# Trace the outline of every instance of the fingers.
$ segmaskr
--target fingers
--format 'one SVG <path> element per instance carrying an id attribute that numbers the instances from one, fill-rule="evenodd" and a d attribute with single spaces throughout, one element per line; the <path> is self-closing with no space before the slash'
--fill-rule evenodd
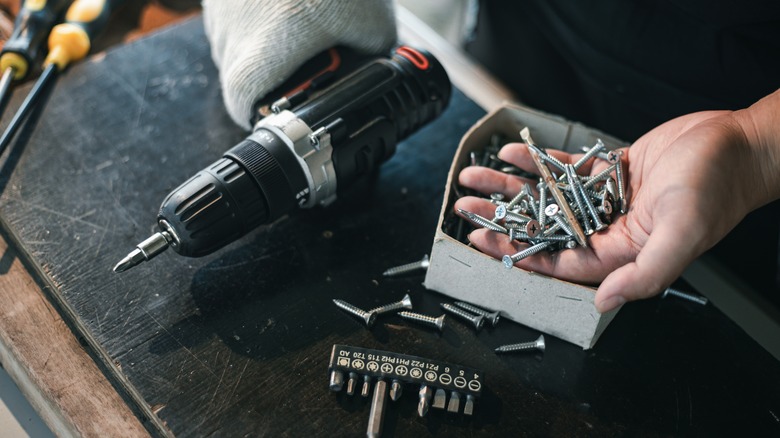
<path id="1" fill-rule="evenodd" d="M 519 168 L 528 172 L 538 174 L 538 170 L 528 151 L 528 147 L 523 143 L 508 143 L 498 152 L 498 157 L 503 160 L 518 167 Z M 575 162 L 578 157 L 577 155 L 573 155 L 563 151 L 555 149 L 546 149 L 547 154 L 566 164 Z"/>
<path id="2" fill-rule="evenodd" d="M 501 193 L 508 197 L 513 197 L 522 190 L 523 185 L 533 183 L 531 180 L 508 174 L 495 170 L 483 167 L 475 166 L 463 168 L 459 175 L 459 183 L 463 186 L 476 190 L 484 194 L 497 193 Z"/>
<path id="3" fill-rule="evenodd" d="M 595 300 L 596 309 L 602 313 L 613 309 L 626 302 L 650 297 L 658 293 L 678 278 L 682 271 L 695 257 L 695 245 L 690 243 L 699 241 L 695 235 L 697 231 L 686 226 L 680 226 L 671 220 L 662 221 L 656 225 L 646 243 L 639 252 L 635 261 L 627 263 L 607 276 L 598 288 Z"/>

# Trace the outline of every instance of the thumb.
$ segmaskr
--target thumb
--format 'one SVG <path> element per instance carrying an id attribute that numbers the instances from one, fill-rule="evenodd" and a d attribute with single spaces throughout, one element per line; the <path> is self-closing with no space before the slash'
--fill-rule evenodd
<path id="1" fill-rule="evenodd" d="M 666 221 L 653 229 L 645 245 L 639 252 L 635 260 L 617 269 L 607 276 L 598 288 L 595 299 L 595 305 L 600 314 L 616 308 L 628 301 L 643 299 L 657 294 L 675 280 L 689 263 L 698 255 L 694 248 L 698 246 L 691 243 L 700 241 L 692 238 L 697 231 L 695 227 L 684 227 L 674 221 Z"/>

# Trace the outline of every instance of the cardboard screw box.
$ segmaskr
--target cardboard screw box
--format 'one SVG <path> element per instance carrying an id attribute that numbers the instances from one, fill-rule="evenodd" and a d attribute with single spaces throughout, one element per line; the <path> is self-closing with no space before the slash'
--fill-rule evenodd
<path id="1" fill-rule="evenodd" d="M 457 198 L 454 190 L 460 170 L 469 164 L 469 152 L 483 150 L 494 134 L 499 134 L 511 141 L 521 141 L 519 131 L 527 126 L 536 142 L 543 147 L 579 152 L 581 146 L 592 146 L 599 137 L 610 150 L 626 144 L 589 127 L 548 114 L 512 104 L 504 104 L 481 119 L 464 135 L 456 152 L 448 175 L 442 208 L 431 252 L 430 263 L 425 280 L 425 287 L 442 293 L 451 297 L 501 312 L 504 317 L 587 349 L 592 348 L 619 309 L 603 314 L 597 312 L 594 305 L 595 288 L 563 281 L 515 267 L 506 270 L 502 262 L 460 242 L 444 231 L 445 221 L 454 215 L 453 205 Z"/>

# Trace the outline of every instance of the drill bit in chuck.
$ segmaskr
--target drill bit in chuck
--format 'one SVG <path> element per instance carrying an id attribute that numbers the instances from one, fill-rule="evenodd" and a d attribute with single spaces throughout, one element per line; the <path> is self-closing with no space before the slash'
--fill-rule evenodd
<path id="1" fill-rule="evenodd" d="M 154 234 L 150 237 L 137 245 L 136 248 L 120 261 L 113 269 L 114 272 L 123 272 L 143 262 L 151 259 L 168 248 L 172 240 L 171 235 L 166 231 L 162 231 Z"/>

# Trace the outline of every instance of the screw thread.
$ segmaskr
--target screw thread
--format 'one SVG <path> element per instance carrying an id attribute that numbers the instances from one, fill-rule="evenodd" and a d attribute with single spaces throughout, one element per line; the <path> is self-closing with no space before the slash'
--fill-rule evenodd
<path id="1" fill-rule="evenodd" d="M 446 311 L 463 319 L 472 323 L 476 327 L 474 328 L 480 329 L 484 323 L 484 316 L 479 314 L 475 315 L 471 314 L 460 308 L 454 306 L 448 303 L 441 303 L 441 307 Z"/>
<path id="2" fill-rule="evenodd" d="M 539 203 L 537 211 L 538 215 L 537 216 L 540 227 L 544 227 L 546 223 L 547 217 L 545 213 L 547 202 L 547 188 L 546 184 L 539 184 Z"/>
<path id="3" fill-rule="evenodd" d="M 535 341 L 531 342 L 527 342 L 514 344 L 504 345 L 499 347 L 494 350 L 498 353 L 509 352 L 525 351 L 528 350 L 537 349 L 541 351 L 545 351 L 545 345 L 544 336 L 540 335 Z"/>
<path id="4" fill-rule="evenodd" d="M 506 205 L 507 209 L 509 210 L 516 206 L 524 197 L 525 193 L 521 191 L 507 204 Z"/>
<path id="5" fill-rule="evenodd" d="M 494 231 L 506 234 L 509 232 L 505 228 L 477 214 L 462 209 L 458 209 L 460 213 L 467 217 L 468 220 L 475 224 Z"/>
<path id="6" fill-rule="evenodd" d="M 604 170 L 599 173 L 595 175 L 590 177 L 584 184 L 583 182 L 583 187 L 587 189 L 599 182 L 607 179 L 615 169 L 616 165 L 613 164 Z"/>
<path id="7" fill-rule="evenodd" d="M 576 179 L 576 186 L 580 191 L 584 201 L 587 211 L 590 215 L 596 230 L 598 231 L 602 230 L 605 226 L 601 220 L 599 214 L 594 205 L 580 181 Z"/>
<path id="8" fill-rule="evenodd" d="M 535 254 L 546 248 L 555 242 L 549 241 L 545 241 L 532 246 L 513 255 L 505 255 L 503 259 L 504 263 L 507 268 L 511 268 L 515 263 L 525 258 Z"/>
<path id="9" fill-rule="evenodd" d="M 334 299 L 333 302 L 340 308 L 348 312 L 356 315 L 363 316 L 367 314 L 368 312 L 357 307 L 342 300 L 338 299 Z"/>
<path id="10" fill-rule="evenodd" d="M 494 326 L 496 325 L 499 319 L 499 312 L 492 312 L 475 306 L 469 303 L 458 301 L 454 302 L 455 306 L 473 313 L 484 316 Z"/>
<path id="11" fill-rule="evenodd" d="M 697 303 L 701 305 L 705 305 L 708 303 L 708 299 L 705 297 L 691 294 L 687 293 L 671 288 L 667 288 L 664 292 L 664 296 L 668 294 L 668 295 L 672 295 L 682 299 Z"/>
<path id="12" fill-rule="evenodd" d="M 339 299 L 333 299 L 334 304 L 338 307 L 347 312 L 364 320 L 366 325 L 370 327 L 374 323 L 376 316 L 374 313 L 366 311 L 344 301 Z"/>
<path id="13" fill-rule="evenodd" d="M 527 350 L 536 349 L 536 344 L 533 342 L 525 342 L 527 343 L 522 343 L 506 345 L 501 346 L 495 349 L 496 352 L 509 352 L 522 351 Z"/>
<path id="14" fill-rule="evenodd" d="M 378 315 L 388 313 L 403 308 L 411 309 L 412 307 L 411 301 L 408 294 L 402 300 L 392 303 L 377 307 L 373 309 L 369 310 L 369 313 L 374 313 Z"/>
<path id="15" fill-rule="evenodd" d="M 579 169 L 585 163 L 604 149 L 604 145 L 601 139 L 597 139 L 597 143 L 584 154 L 573 166 L 575 170 Z"/>
<path id="16" fill-rule="evenodd" d="M 622 169 L 622 151 L 617 153 L 618 157 L 618 161 L 615 163 L 616 165 L 615 171 L 616 175 L 618 194 L 618 201 L 621 213 L 626 214 L 625 190 L 625 186 Z"/>
<path id="17" fill-rule="evenodd" d="M 454 303 L 457 306 L 465 310 L 472 312 L 472 313 L 487 316 L 491 314 L 485 310 L 472 305 L 469 303 L 459 301 Z"/>
<path id="18" fill-rule="evenodd" d="M 401 317 L 405 319 L 423 323 L 429 325 L 433 326 L 441 330 L 443 326 L 444 322 L 444 315 L 436 318 L 421 314 L 413 312 L 406 311 L 402 311 L 397 314 Z"/>
<path id="19" fill-rule="evenodd" d="M 566 171 L 569 181 L 569 185 L 570 187 L 581 217 L 580 219 L 585 227 L 587 234 L 592 234 L 593 229 L 586 216 L 585 202 L 584 200 L 585 196 L 579 189 L 577 184 L 579 180 L 578 179 L 576 173 L 571 165 L 566 166 Z"/>
<path id="20" fill-rule="evenodd" d="M 383 276 L 396 276 L 401 274 L 410 272 L 421 269 L 427 269 L 429 265 L 429 259 L 427 253 L 422 260 L 401 265 L 387 269 L 383 274 Z"/>

